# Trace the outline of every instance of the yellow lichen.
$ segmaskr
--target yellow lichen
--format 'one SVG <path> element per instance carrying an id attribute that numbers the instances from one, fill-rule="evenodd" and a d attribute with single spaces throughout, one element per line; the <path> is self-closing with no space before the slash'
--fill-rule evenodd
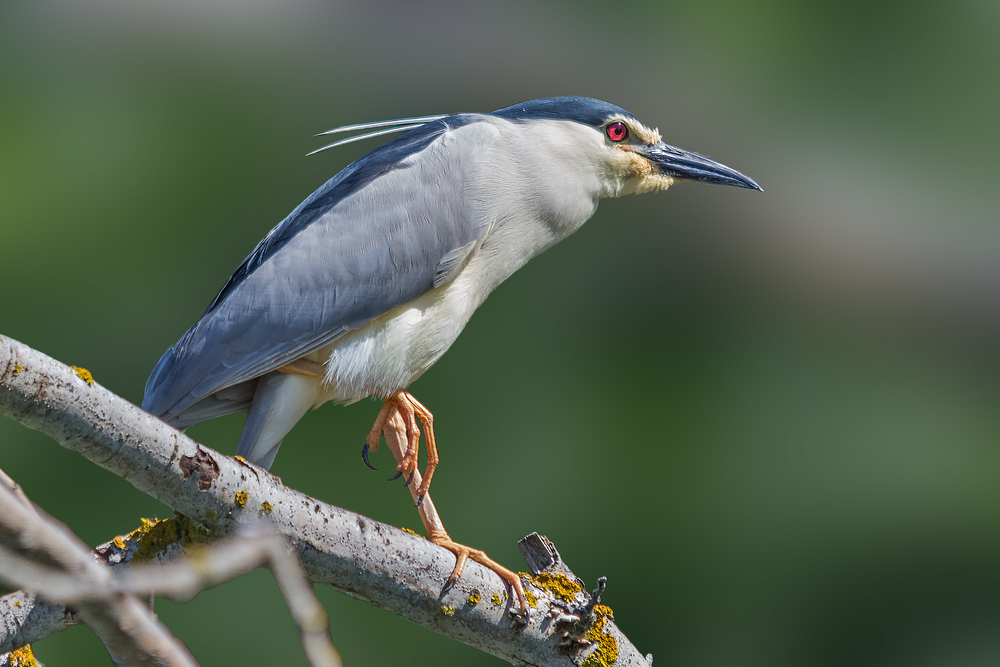
<path id="1" fill-rule="evenodd" d="M 260 515 L 269 515 L 273 511 L 273 507 L 271 503 L 265 500 L 260 507 Z"/>
<path id="2" fill-rule="evenodd" d="M 503 601 L 498 593 L 494 593 L 491 599 L 492 603 L 494 606 L 498 606 L 502 604 Z"/>
<path id="3" fill-rule="evenodd" d="M 556 598 L 568 603 L 574 602 L 575 595 L 583 590 L 580 585 L 562 573 L 544 572 L 534 575 L 523 573 L 519 573 L 522 579 L 526 579 L 535 587 L 548 592 Z"/>
<path id="4" fill-rule="evenodd" d="M 168 546 L 180 538 L 180 533 L 178 521 L 174 519 L 159 520 L 155 519 L 141 518 L 141 526 L 127 536 L 127 540 L 137 540 L 138 546 L 132 557 L 133 561 L 143 561 L 151 559 L 161 552 Z"/>
<path id="5" fill-rule="evenodd" d="M 249 495 L 247 490 L 243 489 L 236 493 L 235 500 L 236 504 L 241 507 L 245 506 L 248 500 Z"/>
<path id="6" fill-rule="evenodd" d="M 20 600 L 16 600 L 14 603 L 15 608 L 16 607 L 20 607 L 22 604 Z"/>
<path id="7" fill-rule="evenodd" d="M 237 455 L 233 457 L 235 458 L 234 459 L 242 463 L 246 463 L 244 457 Z"/>
<path id="8" fill-rule="evenodd" d="M 414 535 L 418 537 L 423 537 L 423 536 L 416 532 L 408 528 L 404 527 L 400 527 L 401 530 L 407 533 Z"/>
<path id="9" fill-rule="evenodd" d="M 8 654 L 8 664 L 12 667 L 38 667 L 39 665 L 33 654 L 30 643 L 21 648 Z"/>
<path id="10" fill-rule="evenodd" d="M 529 606 L 533 608 L 537 608 L 537 598 L 530 590 L 525 590 L 525 597 Z"/>
<path id="11" fill-rule="evenodd" d="M 614 620 L 613 611 L 609 606 L 603 605 L 595 605 L 594 611 L 593 613 L 598 616 L 602 616 L 612 620 Z"/>
<path id="12" fill-rule="evenodd" d="M 114 546 L 122 550 L 126 549 L 127 545 L 124 539 L 120 536 L 116 536 L 113 540 Z"/>
<path id="13" fill-rule="evenodd" d="M 446 605 L 442 605 L 440 609 L 441 614 L 448 617 L 454 616 L 455 612 L 455 607 L 450 606 Z"/>
<path id="14" fill-rule="evenodd" d="M 596 605 L 593 612 L 595 618 L 594 622 L 582 636 L 597 646 L 581 664 L 581 667 L 611 667 L 617 660 L 619 653 L 617 642 L 614 636 L 603 632 L 610 618 L 613 619 L 613 611 L 605 605 Z"/>
<path id="15" fill-rule="evenodd" d="M 468 597 L 466 601 L 469 606 L 474 607 L 482 600 L 482 595 L 478 589 L 473 589 L 472 594 Z"/>
<path id="16" fill-rule="evenodd" d="M 13 377 L 17 377 L 19 374 L 25 370 L 25 368 L 22 364 L 18 363 L 15 365 L 15 369 L 12 374 Z"/>
<path id="17" fill-rule="evenodd" d="M 70 366 L 72 372 L 85 381 L 88 386 L 93 386 L 95 381 L 90 371 L 84 368 L 75 366 Z"/>

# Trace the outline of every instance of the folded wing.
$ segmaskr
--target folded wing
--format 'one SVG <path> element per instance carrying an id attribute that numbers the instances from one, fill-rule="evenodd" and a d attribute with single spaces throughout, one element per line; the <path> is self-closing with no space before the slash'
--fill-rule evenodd
<path id="1" fill-rule="evenodd" d="M 271 232 L 244 261 L 201 318 L 158 362 L 147 383 L 142 408 L 180 426 L 248 408 L 255 379 L 322 347 L 379 316 L 422 295 L 440 280 L 439 264 L 481 237 L 489 227 L 490 220 L 468 219 L 462 178 L 496 138 L 496 128 L 470 114 L 430 122 L 384 145 L 346 168 L 316 191 Z M 448 141 L 452 132 L 471 133 L 460 142 Z"/>

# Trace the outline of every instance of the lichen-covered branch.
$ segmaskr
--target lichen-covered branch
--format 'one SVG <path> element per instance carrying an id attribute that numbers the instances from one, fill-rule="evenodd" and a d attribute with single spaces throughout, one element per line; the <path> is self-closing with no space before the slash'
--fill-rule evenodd
<path id="1" fill-rule="evenodd" d="M 476 563 L 469 563 L 458 585 L 442 596 L 441 592 L 455 562 L 452 553 L 418 536 L 319 501 L 284 486 L 278 478 L 261 469 L 206 448 L 74 370 L 16 341 L 0 336 L 0 412 L 43 432 L 182 514 L 191 539 L 214 540 L 263 515 L 290 539 L 311 581 L 325 584 L 515 664 L 546 665 L 647 665 L 647 661 L 620 632 L 608 614 L 586 627 L 573 626 L 572 633 L 595 633 L 614 639 L 614 651 L 598 651 L 612 642 L 566 643 L 565 631 L 552 620 L 565 612 L 544 580 L 525 574 L 523 581 L 533 600 L 532 620 L 526 627 L 509 613 L 512 603 L 501 579 Z M 575 606 L 584 606 L 589 597 L 582 588 L 571 595 Z"/>
<path id="2" fill-rule="evenodd" d="M 34 591 L 48 601 L 76 608 L 103 608 L 107 616 L 118 619 L 132 654 L 140 654 L 143 663 L 187 666 L 194 664 L 181 646 L 181 662 L 172 661 L 170 651 L 164 656 L 160 644 L 173 639 L 142 604 L 136 605 L 147 618 L 138 623 L 123 614 L 122 604 L 153 595 L 181 603 L 189 601 L 202 591 L 228 581 L 263 565 L 272 571 L 301 634 L 304 649 L 312 667 L 341 667 L 339 657 L 330 640 L 327 617 L 284 539 L 263 523 L 244 527 L 236 536 L 197 550 L 185 558 L 177 558 L 164 565 L 143 564 L 111 575 L 111 569 L 93 561 L 85 547 L 75 541 L 69 531 L 40 512 L 30 517 L 24 509 L 32 507 L 22 500 L 11 510 L 15 495 L 0 472 L 0 581 Z M 148 637 L 142 634 L 151 625 L 161 630 L 161 637 Z M 113 655 L 127 656 L 122 647 L 115 645 Z M 121 644 L 124 636 L 114 638 Z"/>
<path id="3" fill-rule="evenodd" d="M 31 504 L 16 485 L 4 474 L 0 474 L 0 577 L 7 584 L 21 585 L 30 580 L 29 588 L 43 594 L 53 580 L 62 577 L 97 590 L 108 587 L 112 580 L 110 571 L 93 560 L 88 549 L 73 533 Z M 82 621 L 102 640 L 115 665 L 182 667 L 197 667 L 197 663 L 186 649 L 135 595 L 107 595 L 99 598 L 73 599 L 74 606 Z M 25 568 L 36 570 L 36 577 L 25 577 Z"/>
<path id="4" fill-rule="evenodd" d="M 20 590 L 0 598 L 0 658 L 8 652 L 41 640 L 53 633 L 62 631 L 80 622 L 79 617 L 65 605 L 39 599 L 34 592 Z M 124 567 L 134 561 L 143 562 L 147 561 L 158 562 L 168 561 L 181 555 L 184 542 L 179 528 L 182 524 L 176 519 L 157 521 L 142 519 L 142 525 L 130 534 L 117 537 L 95 548 L 91 553 L 91 558 L 114 569 Z M 5 664 L 0 659 L 0 667 Z"/>

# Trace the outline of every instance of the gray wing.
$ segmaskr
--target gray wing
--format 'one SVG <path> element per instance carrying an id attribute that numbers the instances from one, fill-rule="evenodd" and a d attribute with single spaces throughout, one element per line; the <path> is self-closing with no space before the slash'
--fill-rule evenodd
<path id="1" fill-rule="evenodd" d="M 160 360 L 148 380 L 142 408 L 171 422 L 184 409 L 220 390 L 251 380 L 320 348 L 377 317 L 422 295 L 451 273 L 457 256 L 489 230 L 490 220 L 469 215 L 476 207 L 466 206 L 462 175 L 487 151 L 498 131 L 491 125 L 460 116 L 438 121 L 443 127 L 413 130 L 417 137 L 400 137 L 351 165 L 314 193 L 260 243 L 198 322 Z M 451 141 L 453 132 L 462 132 L 462 141 Z"/>

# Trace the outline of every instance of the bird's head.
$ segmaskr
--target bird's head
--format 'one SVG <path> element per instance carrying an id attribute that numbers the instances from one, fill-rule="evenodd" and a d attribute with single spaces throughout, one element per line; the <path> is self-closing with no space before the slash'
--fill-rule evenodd
<path id="1" fill-rule="evenodd" d="M 762 190 L 752 179 L 729 167 L 703 156 L 665 143 L 656 129 L 649 128 L 623 108 L 594 99 L 582 97 L 553 97 L 525 102 L 501 109 L 491 114 L 513 120 L 528 122 L 538 120 L 570 121 L 588 128 L 574 134 L 575 148 L 584 150 L 593 163 L 600 166 L 607 189 L 605 196 L 619 196 L 667 189 L 679 179 Z"/>

